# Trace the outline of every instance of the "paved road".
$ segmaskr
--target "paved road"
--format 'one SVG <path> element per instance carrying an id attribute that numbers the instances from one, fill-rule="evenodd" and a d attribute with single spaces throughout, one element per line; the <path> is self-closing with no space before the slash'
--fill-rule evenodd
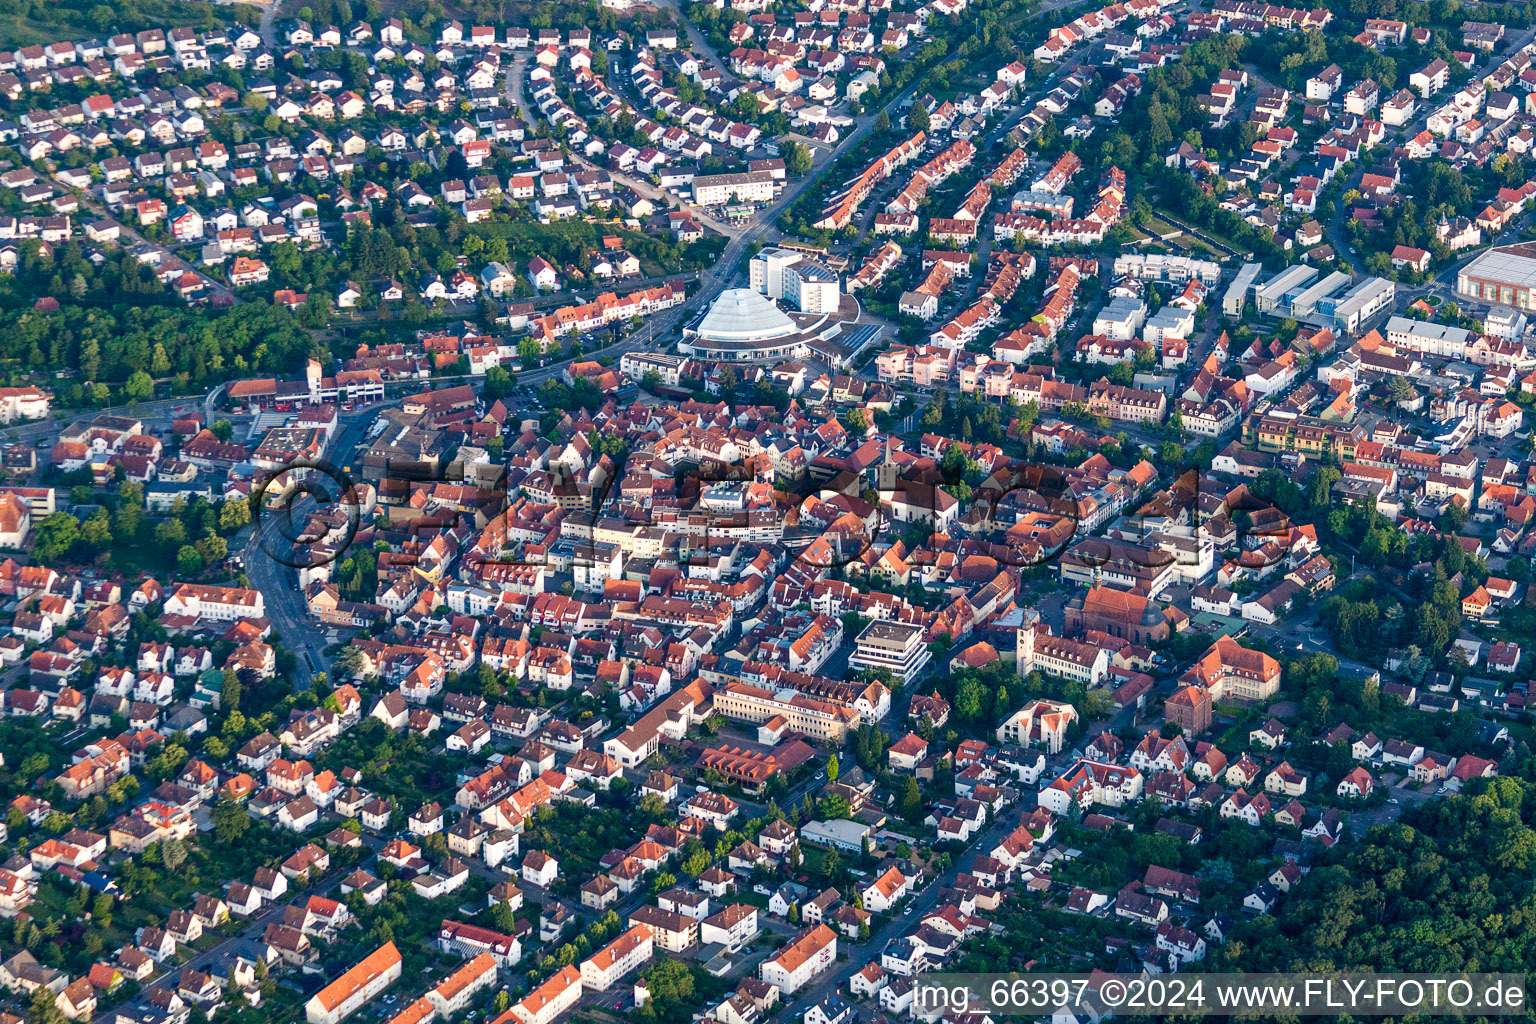
<path id="1" fill-rule="evenodd" d="M 298 588 L 298 571 L 290 563 L 306 564 L 303 554 L 293 552 L 283 538 L 293 536 L 318 504 L 311 498 L 302 498 L 289 509 L 261 512 L 258 520 L 259 530 L 252 528 L 242 554 L 249 586 L 264 595 L 267 616 L 287 647 L 297 658 L 292 680 L 294 690 L 308 689 L 315 673 L 329 671 L 330 660 L 323 649 L 327 646 L 325 635 L 310 614 L 303 594 Z M 376 403 L 346 415 L 341 431 L 330 448 L 329 461 L 338 468 L 353 464 L 356 448 L 379 412 L 399 402 Z M 344 550 L 337 558 L 347 557 Z"/>
<path id="2" fill-rule="evenodd" d="M 854 120 L 852 129 L 832 149 L 814 148 L 812 171 L 802 180 L 789 184 L 778 197 L 732 236 L 716 265 L 700 275 L 701 287 L 693 296 L 680 305 L 649 318 L 641 328 L 621 341 L 583 354 L 584 358 L 648 349 L 696 311 L 711 302 L 740 276 L 739 262 L 753 244 L 777 233 L 776 219 L 808 189 L 818 182 L 822 174 L 838 157 L 854 148 L 871 130 L 880 113 L 898 109 L 915 91 L 915 84 Z M 505 90 L 515 106 L 531 124 L 534 116 L 523 97 L 522 84 L 524 59 L 520 58 L 509 72 Z M 538 382 L 556 375 L 560 371 L 553 367 L 519 376 L 520 382 Z M 712 219 L 695 209 L 695 215 L 707 223 Z"/>
<path id="3" fill-rule="evenodd" d="M 583 358 L 651 347 L 685 317 L 712 300 L 741 275 L 737 264 L 750 245 L 774 231 L 776 218 L 819 180 L 822 171 L 866 137 L 881 111 L 897 109 L 914 92 L 915 86 L 902 91 L 880 107 L 855 120 L 855 126 L 832 151 L 820 151 L 811 175 L 787 188 L 730 241 L 717 264 L 700 276 L 701 289 L 684 303 L 650 318 L 641 329 L 619 342 L 583 354 Z M 296 687 L 306 686 L 313 673 L 329 666 L 323 654 L 323 635 L 314 629 L 300 593 L 295 588 L 296 572 L 264 554 L 254 533 L 246 546 L 246 572 L 252 586 L 266 596 L 269 617 L 299 661 L 293 678 Z M 937 901 L 938 888 L 952 885 L 958 874 L 1005 832 L 1005 820 L 998 820 L 945 872 L 911 901 L 912 913 L 894 916 L 872 934 L 870 942 L 859 947 L 860 957 L 852 957 L 791 1003 L 790 1019 L 839 988 L 891 939 L 907 932 Z M 358 412 L 349 419 L 332 452 L 345 464 L 352 461 L 353 451 L 367 425 L 380 410 L 394 403 L 383 403 Z M 568 361 L 518 375 L 521 384 L 534 384 L 559 377 Z M 521 96 L 521 69 L 509 73 L 508 93 L 520 111 L 528 110 Z M 257 934 L 270 918 L 262 915 L 245 930 Z M 263 38 L 271 34 L 271 10 L 263 17 Z M 216 955 L 240 939 L 228 939 L 208 952 Z M 434 378 L 433 386 L 442 386 L 464 377 Z M 334 876 L 305 892 L 322 891 L 335 881 Z M 1066 6 L 1066 1 L 1047 0 L 1043 10 Z M 211 411 L 215 395 L 210 394 L 205 407 Z"/>
<path id="4" fill-rule="evenodd" d="M 658 6 L 674 11 L 677 22 L 683 26 L 694 53 L 708 58 L 721 73 L 723 87 L 727 92 L 740 83 L 739 77 L 735 75 L 727 61 L 723 59 L 697 27 L 682 11 L 679 0 L 659 0 Z"/>
<path id="5" fill-rule="evenodd" d="M 277 9 L 281 0 L 272 0 L 264 7 L 259 25 L 258 32 L 267 48 L 273 48 L 276 44 L 274 25 Z"/>
<path id="6" fill-rule="evenodd" d="M 209 276 L 188 259 L 183 259 L 169 248 L 147 240 L 131 226 L 117 218 L 101 204 L 90 191 L 69 188 L 55 173 L 54 177 L 60 187 L 77 195 L 79 202 L 99 219 L 106 220 L 116 219 L 119 225 L 121 237 L 118 244 L 124 248 L 138 244 L 142 244 L 181 261 L 186 268 L 198 277 L 204 289 L 206 298 L 225 297 L 233 304 L 241 301 L 227 285 Z"/>
<path id="7" fill-rule="evenodd" d="M 626 186 L 651 200 L 661 208 L 670 208 L 677 199 L 646 181 L 610 168 L 601 168 L 583 155 L 573 150 L 569 154 L 572 161 L 587 170 L 605 170 L 616 183 Z M 527 59 L 519 56 L 509 68 L 505 80 L 504 92 L 526 123 L 536 123 L 540 116 L 527 104 L 524 92 L 524 77 Z M 722 235 L 735 236 L 739 229 L 718 220 L 700 209 L 690 207 L 696 219 Z"/>
<path id="8" fill-rule="evenodd" d="M 973 842 L 951 867 L 909 901 L 910 913 L 897 913 L 872 932 L 869 942 L 851 945 L 844 942 L 842 947 L 849 952 L 849 960 L 836 962 L 833 968 L 788 1003 L 781 1019 L 792 1022 L 808 1009 L 830 996 L 844 991 L 850 978 L 872 959 L 877 959 L 888 942 L 916 929 L 923 915 L 936 907 L 939 889 L 953 886 L 958 874 L 968 869 L 978 855 L 988 851 L 1019 823 L 1018 811 L 1011 809 L 1005 816 L 995 819 L 990 827 Z"/>
<path id="9" fill-rule="evenodd" d="M 143 984 L 139 993 L 130 1005 L 145 1006 L 144 993 L 152 989 L 173 989 L 180 978 L 182 966 L 195 966 L 201 970 L 234 956 L 244 953 L 252 959 L 257 959 L 267 925 L 280 922 L 286 907 L 328 891 L 356 867 L 350 866 L 333 871 L 297 893 L 291 888 L 282 898 L 267 905 L 259 912 L 246 920 L 246 924 L 235 934 L 187 959 L 186 964 L 169 968 Z M 110 1024 L 117 1019 L 117 1011 L 127 1007 L 118 1007 L 101 1013 L 93 1018 L 92 1024 Z M 386 844 L 380 837 L 364 835 L 363 840 L 373 854 Z M 233 1004 L 244 1005 L 237 997 Z"/>

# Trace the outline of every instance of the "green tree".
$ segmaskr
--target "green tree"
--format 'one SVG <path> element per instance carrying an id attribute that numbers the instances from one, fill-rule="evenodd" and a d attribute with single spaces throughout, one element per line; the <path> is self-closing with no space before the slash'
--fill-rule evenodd
<path id="1" fill-rule="evenodd" d="M 193 545 L 206 564 L 217 565 L 227 557 L 228 551 L 228 545 L 225 539 L 214 534 L 210 534 L 201 538 Z"/>
<path id="2" fill-rule="evenodd" d="M 220 708 L 227 713 L 239 710 L 242 695 L 242 685 L 236 670 L 230 667 L 223 669 L 220 699 Z"/>
<path id="3" fill-rule="evenodd" d="M 204 568 L 204 560 L 202 555 L 194 545 L 184 545 L 178 549 L 176 561 L 178 573 L 184 577 L 196 575 Z"/>
<path id="4" fill-rule="evenodd" d="M 154 532 L 155 540 L 157 545 L 163 549 L 179 548 L 186 543 L 187 538 L 185 525 L 180 518 L 174 517 L 156 524 Z"/>
<path id="5" fill-rule="evenodd" d="M 251 823 L 248 811 L 242 802 L 231 800 L 222 800 L 213 808 L 212 817 L 215 828 L 215 836 L 221 844 L 232 844 L 241 839 L 249 828 Z"/>
<path id="6" fill-rule="evenodd" d="M 691 1018 L 690 1007 L 695 991 L 693 974 L 685 961 L 674 959 L 664 959 L 651 964 L 642 974 L 650 994 L 650 1001 L 636 1014 L 641 1018 L 676 1024 Z M 652 1011 L 648 1016 L 644 1010 Z"/>
<path id="7" fill-rule="evenodd" d="M 126 398 L 131 402 L 142 402 L 153 396 L 154 390 L 153 380 L 147 372 L 140 370 L 133 373 L 124 384 L 123 391 Z"/>
<path id="8" fill-rule="evenodd" d="M 30 1002 L 27 1019 L 30 1024 L 68 1024 L 68 1020 L 62 1011 L 57 1007 L 55 994 L 46 987 L 40 987 L 33 992 Z"/>
<path id="9" fill-rule="evenodd" d="M 968 721 L 973 722 L 981 720 L 989 710 L 989 695 L 986 687 L 978 678 L 968 675 L 960 684 L 956 692 L 955 710 L 960 717 Z"/>
<path id="10" fill-rule="evenodd" d="M 756 117 L 760 113 L 761 103 L 757 96 L 751 92 L 741 91 L 731 105 L 734 111 L 742 120 L 749 120 Z"/>
<path id="11" fill-rule="evenodd" d="M 852 817 L 852 809 L 848 799 L 840 794 L 834 793 L 823 797 L 817 804 L 817 814 L 824 819 L 844 819 Z"/>
<path id="12" fill-rule="evenodd" d="M 66 512 L 60 511 L 50 514 L 37 523 L 33 530 L 33 550 L 36 560 L 46 564 L 64 559 L 80 537 L 80 524 L 74 516 Z"/>
<path id="13" fill-rule="evenodd" d="M 504 397 L 512 392 L 515 382 L 508 370 L 500 366 L 489 367 L 485 376 L 484 389 L 484 395 L 488 401 L 493 401 Z"/>
<path id="14" fill-rule="evenodd" d="M 920 821 L 923 816 L 923 802 L 921 792 L 915 777 L 909 775 L 905 781 L 899 803 L 899 809 L 903 818 L 910 823 Z"/>
<path id="15" fill-rule="evenodd" d="M 109 514 L 105 508 L 98 508 L 81 526 L 80 536 L 92 549 L 99 552 L 109 549 L 112 543 L 111 526 Z"/>
<path id="16" fill-rule="evenodd" d="M 781 154 L 785 160 L 786 169 L 789 174 L 797 178 L 803 177 L 810 172 L 813 163 L 812 156 L 807 146 L 794 142 L 788 142 L 781 145 Z"/>

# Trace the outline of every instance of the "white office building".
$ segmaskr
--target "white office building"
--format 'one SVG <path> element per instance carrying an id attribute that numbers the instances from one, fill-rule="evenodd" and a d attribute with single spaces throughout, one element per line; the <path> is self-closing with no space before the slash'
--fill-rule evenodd
<path id="1" fill-rule="evenodd" d="M 1316 268 L 1302 264 L 1297 264 L 1282 271 L 1257 288 L 1255 294 L 1255 303 L 1260 314 L 1285 315 L 1289 307 L 1291 294 L 1301 292 L 1319 274 Z"/>
<path id="2" fill-rule="evenodd" d="M 1334 326 L 1347 333 L 1358 333 L 1359 328 L 1377 314 L 1391 306 L 1395 299 L 1395 285 L 1392 281 L 1378 277 L 1368 277 L 1351 288 L 1341 296 L 1328 298 L 1319 302 L 1317 312 L 1332 319 Z"/>
<path id="3" fill-rule="evenodd" d="M 1241 269 L 1232 283 L 1226 290 L 1223 297 L 1223 315 L 1229 318 L 1237 318 L 1241 316 L 1250 290 L 1254 285 L 1263 266 L 1258 263 L 1247 263 Z"/>
<path id="4" fill-rule="evenodd" d="M 793 250 L 778 248 L 765 248 L 752 257 L 749 263 L 749 285 L 752 290 L 773 299 L 783 298 L 785 293 L 784 272 L 802 259 L 802 253 Z"/>
<path id="5" fill-rule="evenodd" d="M 1350 281 L 1350 275 L 1335 270 L 1321 280 L 1310 285 L 1292 296 L 1287 307 L 1283 306 L 1279 309 L 1293 317 L 1299 318 L 1310 317 L 1317 311 L 1318 303 L 1323 299 L 1343 289 Z"/>
<path id="6" fill-rule="evenodd" d="M 861 633 L 856 642 L 856 652 L 849 658 L 848 667 L 855 672 L 864 669 L 888 668 L 897 681 L 914 678 L 930 660 L 930 654 L 923 638 L 924 628 L 918 624 L 887 621 L 874 621 Z"/>
<path id="7" fill-rule="evenodd" d="M 770 248 L 760 251 L 749 263 L 749 283 L 751 290 L 775 300 L 781 300 L 793 308 L 806 313 L 824 313 L 836 311 L 842 298 L 838 275 L 824 264 L 798 251 L 780 248 Z"/>

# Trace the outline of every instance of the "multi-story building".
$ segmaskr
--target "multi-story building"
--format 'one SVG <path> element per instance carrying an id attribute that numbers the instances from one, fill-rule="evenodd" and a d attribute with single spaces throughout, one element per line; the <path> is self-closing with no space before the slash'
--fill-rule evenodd
<path id="1" fill-rule="evenodd" d="M 482 952 L 471 959 L 426 993 L 424 1000 L 442 1019 L 447 1020 L 467 1009 L 478 994 L 496 983 L 498 966 L 496 958 L 492 954 Z"/>
<path id="2" fill-rule="evenodd" d="M 12 423 L 19 419 L 39 419 L 46 418 L 50 410 L 51 396 L 37 387 L 31 385 L 20 387 L 0 387 L 0 423 Z"/>
<path id="3" fill-rule="evenodd" d="M 720 943 L 730 950 L 738 949 L 757 935 L 759 930 L 758 908 L 745 904 L 732 904 L 703 920 L 700 925 L 699 938 L 705 944 Z"/>
<path id="4" fill-rule="evenodd" d="M 818 924 L 801 933 L 796 939 L 773 956 L 762 963 L 760 971 L 762 980 L 778 987 L 781 993 L 786 996 L 794 994 L 836 962 L 837 940 L 835 932 L 825 924 Z"/>
<path id="5" fill-rule="evenodd" d="M 1135 768 L 1080 758 L 1060 776 L 1039 792 L 1038 803 L 1057 814 L 1065 814 L 1075 806 L 1081 809 L 1097 806 L 1120 807 L 1140 799 L 1144 784 L 1143 776 Z"/>
<path id="6" fill-rule="evenodd" d="M 192 584 L 180 584 L 164 602 L 164 612 L 169 615 L 185 615 L 194 619 L 231 620 L 245 618 L 258 618 L 265 615 L 264 596 L 258 591 L 245 588 Z"/>
<path id="7" fill-rule="evenodd" d="M 682 376 L 687 370 L 691 361 L 685 357 L 661 353 L 627 352 L 621 356 L 619 365 L 620 371 L 633 380 L 639 381 L 649 373 L 654 372 L 660 377 L 663 384 L 674 387 L 679 384 Z"/>
<path id="8" fill-rule="evenodd" d="M 1185 685 L 1198 685 L 1209 691 L 1213 700 L 1231 697 L 1247 700 L 1266 700 L 1279 690 L 1281 671 L 1279 663 L 1267 654 L 1244 647 L 1231 637 L 1223 635 L 1180 678 Z"/>
<path id="9" fill-rule="evenodd" d="M 1367 439 L 1364 429 L 1357 425 L 1331 422 L 1308 416 L 1263 416 L 1250 418 L 1245 426 L 1245 434 L 1262 451 L 1293 451 L 1312 456 L 1330 455 L 1339 460 L 1354 459 L 1359 444 Z"/>
<path id="10" fill-rule="evenodd" d="M 773 299 L 783 299 L 789 286 L 786 277 L 789 270 L 804 259 L 804 255 L 797 250 L 774 247 L 764 249 L 753 256 L 749 263 L 749 285 L 752 290 Z"/>
<path id="11" fill-rule="evenodd" d="M 1016 744 L 1027 747 L 1038 747 L 1051 754 L 1059 753 L 1064 745 L 1068 729 L 1078 718 L 1075 708 L 1069 703 L 1038 699 L 1031 701 L 1004 721 L 996 730 L 997 742 Z"/>
<path id="12" fill-rule="evenodd" d="M 623 976 L 647 963 L 653 957 L 654 939 L 650 927 L 642 923 L 635 925 L 581 964 L 580 975 L 582 987 L 599 991 L 606 991 Z"/>
<path id="13" fill-rule="evenodd" d="M 1182 687 L 1166 699 L 1164 707 L 1165 720 L 1178 724 L 1185 734 L 1192 736 L 1199 735 L 1211 726 L 1213 702 L 1211 692 L 1202 686 L 1190 684 Z"/>
<path id="14" fill-rule="evenodd" d="M 632 927 L 642 925 L 650 929 L 653 942 L 667 952 L 682 953 L 699 943 L 700 922 L 694 918 L 650 904 L 644 904 L 633 911 L 629 916 L 629 923 Z"/>
<path id="15" fill-rule="evenodd" d="M 923 627 L 917 624 L 886 621 L 875 621 L 865 628 L 856 641 L 856 651 L 849 659 L 850 670 L 887 668 L 897 681 L 914 678 L 927 663 L 930 657 L 925 640 Z"/>
<path id="16" fill-rule="evenodd" d="M 625 767 L 635 767 L 657 751 L 662 736 L 679 741 L 697 716 L 708 710 L 709 703 L 709 689 L 702 683 L 696 681 L 670 695 L 620 734 L 603 742 L 603 751 Z M 755 721 L 766 721 L 769 715 L 761 719 L 748 719 Z"/>
<path id="17" fill-rule="evenodd" d="M 1167 396 L 1165 392 L 1142 389 L 1112 384 L 1102 378 L 1089 385 L 1087 406 L 1090 413 L 1107 417 L 1113 420 L 1139 423 L 1143 421 L 1161 422 L 1167 407 Z"/>
<path id="18" fill-rule="evenodd" d="M 1223 295 L 1222 306 L 1224 316 L 1234 320 L 1240 317 L 1245 307 L 1249 291 L 1252 289 L 1262 269 L 1262 264 L 1254 263 L 1245 263 Z"/>
<path id="19" fill-rule="evenodd" d="M 1037 670 L 1047 675 L 1081 682 L 1090 687 L 1099 684 L 1109 672 L 1110 655 L 1107 649 L 1072 639 L 1053 636 L 1040 627 L 1030 626 L 1017 630 L 1016 650 L 1017 666 L 1022 675 Z"/>
<path id="20" fill-rule="evenodd" d="M 743 683 L 730 683 L 716 690 L 713 696 L 714 710 L 728 718 L 759 724 L 781 716 L 790 731 L 800 732 L 813 739 L 841 744 L 851 729 L 857 728 L 863 716 L 854 709 L 797 694 L 787 697 L 776 691 Z"/>
<path id="21" fill-rule="evenodd" d="M 777 193 L 778 183 L 771 171 L 752 171 L 743 173 L 696 176 L 693 182 L 693 201 L 695 205 L 705 207 L 722 205 L 731 202 L 767 202 L 772 200 Z"/>
<path id="22" fill-rule="evenodd" d="M 512 1005 L 509 1011 L 515 1019 L 523 1024 L 551 1024 L 580 1000 L 583 990 L 582 973 L 574 966 L 568 965 L 549 978 L 520 1001 Z"/>
<path id="23" fill-rule="evenodd" d="M 392 941 L 377 949 L 318 992 L 306 1004 L 305 1012 L 308 1024 L 336 1024 L 373 1000 L 401 976 L 402 964 L 400 954 Z"/>
<path id="24" fill-rule="evenodd" d="M 787 269 L 784 275 L 784 300 L 805 313 L 823 314 L 837 310 L 841 301 L 842 291 L 838 275 L 827 266 L 817 261 L 806 259 Z"/>

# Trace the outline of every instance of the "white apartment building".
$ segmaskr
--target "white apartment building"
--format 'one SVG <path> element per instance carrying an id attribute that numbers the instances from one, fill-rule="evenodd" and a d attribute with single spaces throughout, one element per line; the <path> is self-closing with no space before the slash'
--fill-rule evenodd
<path id="1" fill-rule="evenodd" d="M 669 386 L 677 386 L 690 362 L 687 358 L 660 353 L 626 352 L 620 357 L 619 370 L 633 380 L 640 381 L 647 373 L 656 372 L 663 383 Z"/>
<path id="2" fill-rule="evenodd" d="M 265 613 L 264 597 L 260 592 L 244 588 L 189 584 L 180 584 L 165 602 L 164 610 L 167 614 L 184 615 L 194 618 L 225 620 L 262 617 Z"/>
<path id="3" fill-rule="evenodd" d="M 1133 768 L 1083 758 L 1077 761 L 1063 774 L 1040 791 L 1037 803 L 1058 814 L 1066 814 L 1075 805 L 1084 809 L 1098 805 L 1120 807 L 1139 800 L 1143 794 L 1144 780 L 1140 772 Z"/>
<path id="4" fill-rule="evenodd" d="M 835 311 L 840 304 L 842 292 L 837 274 L 823 264 L 798 251 L 780 248 L 769 248 L 757 253 L 749 263 L 749 283 L 751 290 L 775 300 L 782 300 L 803 313 L 826 313 Z"/>
<path id="5" fill-rule="evenodd" d="M 430 1003 L 440 1017 L 446 1020 L 468 1008 L 479 993 L 495 984 L 497 980 L 497 961 L 490 953 L 480 953 L 426 993 L 425 999 Z"/>
<path id="6" fill-rule="evenodd" d="M 785 274 L 785 301 L 791 303 L 802 312 L 818 314 L 833 312 L 837 310 L 841 301 L 842 290 L 837 274 L 821 263 L 811 260 L 806 260 L 788 270 Z"/>
<path id="7" fill-rule="evenodd" d="M 652 930 L 646 924 L 636 924 L 582 964 L 580 969 L 581 985 L 586 988 L 605 992 L 617 981 L 630 972 L 649 962 L 653 955 L 654 943 Z"/>
<path id="8" fill-rule="evenodd" d="M 1079 681 L 1090 687 L 1097 685 L 1108 675 L 1111 657 L 1106 649 L 1071 639 L 1054 636 L 1033 625 L 1017 630 L 1017 666 L 1021 675 L 1036 670 L 1051 676 Z"/>
<path id="9" fill-rule="evenodd" d="M 583 991 L 582 974 L 575 966 L 568 965 L 544 982 L 523 999 L 511 1007 L 512 1014 L 523 1024 L 551 1024 L 580 1000 Z"/>
<path id="10" fill-rule="evenodd" d="M 374 999 L 402 975 L 401 956 L 392 941 L 383 945 L 314 995 L 306 1004 L 305 1012 L 308 1024 L 336 1024 Z"/>
<path id="11" fill-rule="evenodd" d="M 696 176 L 693 182 L 693 200 L 695 205 L 708 207 L 722 205 L 729 202 L 767 202 L 773 199 L 777 191 L 777 183 L 770 171 L 756 171 L 743 173 Z"/>
<path id="12" fill-rule="evenodd" d="M 730 950 L 738 949 L 757 935 L 759 928 L 757 908 L 746 904 L 733 904 L 702 920 L 700 928 L 700 940 L 702 944 L 720 943 Z"/>
<path id="13" fill-rule="evenodd" d="M 752 290 L 773 299 L 779 299 L 785 297 L 785 271 L 802 260 L 802 253 L 793 250 L 778 248 L 765 248 L 749 260 L 749 285 Z"/>
<path id="14" fill-rule="evenodd" d="M 1092 326 L 1092 334 L 1104 336 L 1114 341 L 1125 342 L 1136 337 L 1145 323 L 1148 310 L 1146 304 L 1139 298 L 1121 296 L 1115 298 L 1097 314 Z"/>
<path id="15" fill-rule="evenodd" d="M 0 388 L 0 423 L 8 424 L 21 419 L 43 419 L 49 415 L 51 398 L 47 393 L 33 386 Z"/>
<path id="16" fill-rule="evenodd" d="M 826 924 L 818 924 L 802 933 L 799 937 L 761 965 L 760 973 L 763 980 L 778 987 L 782 995 L 788 996 L 798 991 L 831 966 L 836 961 L 837 945 L 836 935 Z"/>

